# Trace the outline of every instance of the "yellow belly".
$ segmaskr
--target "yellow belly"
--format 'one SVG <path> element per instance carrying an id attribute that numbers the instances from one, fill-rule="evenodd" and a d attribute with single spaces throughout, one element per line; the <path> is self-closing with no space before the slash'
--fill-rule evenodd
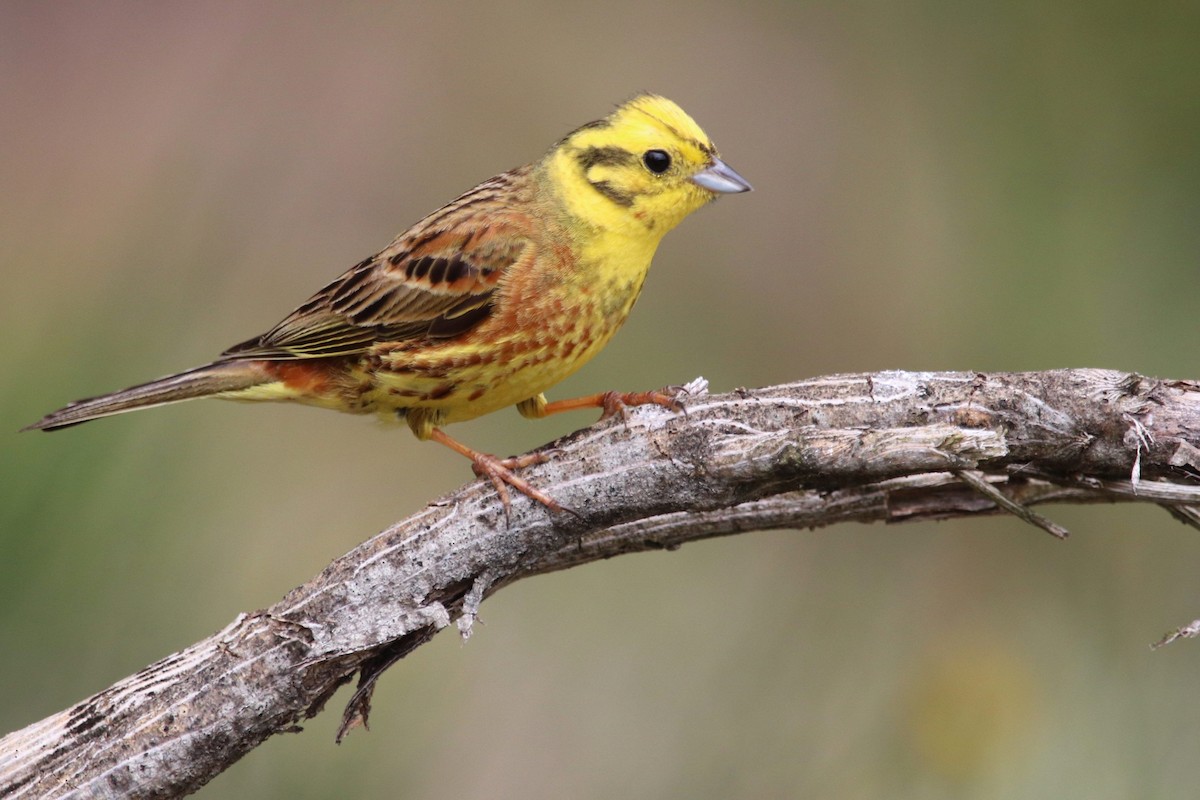
<path id="1" fill-rule="evenodd" d="M 480 344 L 470 341 L 399 354 L 394 359 L 395 367 L 374 371 L 369 379 L 373 384 L 368 396 L 376 411 L 388 413 L 401 409 L 426 409 L 437 412 L 437 424 L 464 421 L 513 405 L 542 393 L 576 371 L 605 346 L 620 324 L 585 325 L 576 319 L 574 331 L 559 331 L 560 336 L 519 334 L 509 338 Z"/>
<path id="2" fill-rule="evenodd" d="M 386 413 L 415 409 L 421 411 L 408 419 L 420 436 L 419 425 L 437 425 L 471 419 L 537 396 L 576 371 L 604 347 L 626 319 L 641 290 L 652 253 L 641 252 L 615 265 L 611 263 L 594 269 L 576 268 L 567 280 L 526 283 L 524 297 L 507 295 L 500 306 L 504 311 L 461 339 L 444 343 L 407 346 L 385 353 L 381 368 L 361 377 L 373 385 L 368 394 L 375 411 Z"/>

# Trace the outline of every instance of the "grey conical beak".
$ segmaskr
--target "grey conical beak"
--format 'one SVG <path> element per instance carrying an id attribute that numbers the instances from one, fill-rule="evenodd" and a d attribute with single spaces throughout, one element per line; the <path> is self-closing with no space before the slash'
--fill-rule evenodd
<path id="1" fill-rule="evenodd" d="M 710 165 L 689 178 L 694 183 L 708 190 L 718 194 L 746 192 L 752 190 L 752 186 L 733 169 L 718 158 L 714 157 Z"/>

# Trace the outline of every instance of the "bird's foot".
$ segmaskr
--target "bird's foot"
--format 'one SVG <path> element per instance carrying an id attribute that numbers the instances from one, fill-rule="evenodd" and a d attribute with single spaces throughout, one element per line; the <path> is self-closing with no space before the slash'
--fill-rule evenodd
<path id="1" fill-rule="evenodd" d="M 620 414 L 624 421 L 628 421 L 629 408 L 644 405 L 657 405 L 675 412 L 686 411 L 678 396 L 686 392 L 683 386 L 669 386 L 657 391 L 633 392 L 608 391 L 599 396 L 602 413 L 600 419 L 604 420 Z"/>

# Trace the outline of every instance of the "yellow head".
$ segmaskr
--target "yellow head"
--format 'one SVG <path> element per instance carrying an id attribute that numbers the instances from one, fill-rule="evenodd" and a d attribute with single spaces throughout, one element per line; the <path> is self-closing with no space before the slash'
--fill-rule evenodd
<path id="1" fill-rule="evenodd" d="M 676 103 L 656 95 L 642 94 L 625 103 L 603 119 L 582 126 L 557 144 L 545 160 L 569 212 L 587 225 L 613 232 L 658 239 L 686 216 L 721 194 L 751 190 L 750 184 L 720 160 L 710 138 Z"/>

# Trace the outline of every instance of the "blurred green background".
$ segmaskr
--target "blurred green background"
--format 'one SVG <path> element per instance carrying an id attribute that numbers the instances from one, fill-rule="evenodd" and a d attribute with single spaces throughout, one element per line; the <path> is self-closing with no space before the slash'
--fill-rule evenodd
<path id="1" fill-rule="evenodd" d="M 665 240 L 635 315 L 603 355 L 551 395 L 654 387 L 705 375 L 719 391 L 835 372 L 880 369 L 1026 370 L 1087 365 L 1197 378 L 1195 306 L 1200 294 L 1200 5 L 1177 3 L 618 2 L 584 8 L 550 2 L 302 5 L 7 2 L 0 6 L 0 369 L 0 731 L 23 727 L 276 599 L 364 538 L 470 478 L 469 466 L 448 451 L 362 419 L 299 408 L 198 402 L 104 421 L 50 436 L 15 431 L 61 404 L 195 365 L 273 324 L 319 286 L 473 183 L 536 157 L 561 135 L 643 88 L 668 95 L 695 116 L 757 190 L 705 209 Z M 1066 544 L 1009 519 L 757 534 L 620 559 L 515 585 L 488 602 L 468 647 L 447 632 L 382 679 L 369 732 L 332 744 L 342 693 L 301 734 L 272 740 L 207 787 L 201 797 L 852 798 L 1193 797 L 1200 740 L 1200 647 L 1188 641 L 1151 654 L 1146 644 L 1200 613 L 1198 537 L 1150 506 L 1047 510 L 1075 533 Z M 592 418 L 531 422 L 505 411 L 454 429 L 479 449 L 523 452 Z"/>

